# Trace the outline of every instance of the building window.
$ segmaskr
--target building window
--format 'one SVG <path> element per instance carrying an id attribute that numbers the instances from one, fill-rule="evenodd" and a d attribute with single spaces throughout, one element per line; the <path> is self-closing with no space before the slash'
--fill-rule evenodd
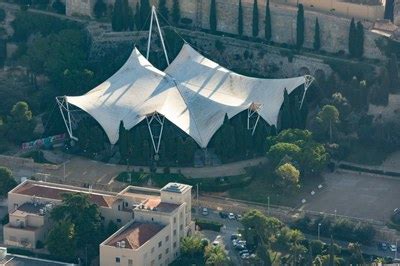
<path id="1" fill-rule="evenodd" d="M 166 236 L 165 238 L 165 242 L 168 242 L 169 240 L 169 236 Z"/>
<path id="2" fill-rule="evenodd" d="M 120 263 L 120 258 L 118 257 L 116 257 L 115 260 L 116 263 Z"/>
<path id="3" fill-rule="evenodd" d="M 118 211 L 120 211 L 120 205 L 118 205 Z"/>
<path id="4" fill-rule="evenodd" d="M 183 224 L 180 225 L 180 230 L 183 230 Z"/>
<path id="5" fill-rule="evenodd" d="M 177 234 L 176 229 L 174 229 L 173 234 L 175 236 L 176 236 L 176 232 Z"/>
<path id="6" fill-rule="evenodd" d="M 101 221 L 104 221 L 105 219 L 105 217 L 101 216 L 100 215 Z"/>
<path id="7" fill-rule="evenodd" d="M 121 223 L 121 219 L 118 218 L 117 221 L 117 223 Z"/>
<path id="8" fill-rule="evenodd" d="M 160 253 L 158 257 L 160 261 L 162 258 L 162 254 L 161 255 Z"/>
<path id="9" fill-rule="evenodd" d="M 166 255 L 167 254 L 169 253 L 169 249 L 168 247 L 165 251 Z"/>
<path id="10" fill-rule="evenodd" d="M 173 244 L 173 245 L 174 250 L 177 246 L 177 244 L 176 240 Z"/>
<path id="11" fill-rule="evenodd" d="M 128 266 L 133 266 L 133 260 L 132 259 L 128 259 Z"/>
<path id="12" fill-rule="evenodd" d="M 161 247 L 162 246 L 162 242 L 161 240 L 158 244 L 158 247 Z"/>
<path id="13" fill-rule="evenodd" d="M 173 223 L 176 224 L 176 217 L 173 218 Z"/>
<path id="14" fill-rule="evenodd" d="M 155 248 L 153 247 L 152 246 L 151 253 L 154 253 Z"/>
<path id="15" fill-rule="evenodd" d="M 125 207 L 128 207 L 128 202 L 123 203 L 125 204 Z"/>

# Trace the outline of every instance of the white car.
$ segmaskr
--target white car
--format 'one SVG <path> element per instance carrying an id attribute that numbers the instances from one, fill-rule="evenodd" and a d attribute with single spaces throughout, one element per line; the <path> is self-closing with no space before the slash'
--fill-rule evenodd
<path id="1" fill-rule="evenodd" d="M 235 219 L 235 215 L 233 213 L 229 213 L 228 216 L 228 217 L 230 220 L 234 220 Z"/>
<path id="2" fill-rule="evenodd" d="M 202 211 L 202 215 L 207 216 L 208 214 L 208 209 L 207 208 L 203 208 Z"/>
<path id="3" fill-rule="evenodd" d="M 216 240 L 212 242 L 213 247 L 214 246 L 218 246 L 220 243 L 220 242 Z"/>
<path id="4" fill-rule="evenodd" d="M 396 252 L 397 248 L 396 245 L 393 244 L 389 246 L 390 250 L 390 251 L 395 252 Z"/>

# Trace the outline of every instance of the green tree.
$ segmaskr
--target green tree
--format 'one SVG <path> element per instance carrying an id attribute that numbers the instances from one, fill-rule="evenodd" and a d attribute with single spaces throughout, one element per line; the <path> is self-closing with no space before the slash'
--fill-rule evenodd
<path id="1" fill-rule="evenodd" d="M 140 7 L 139 0 L 136 4 L 134 19 L 136 27 L 137 30 L 139 31 L 143 30 L 142 20 L 140 11 Z"/>
<path id="2" fill-rule="evenodd" d="M 104 0 L 97 0 L 95 4 L 93 9 L 95 17 L 97 18 L 101 18 L 102 17 L 106 14 L 107 10 L 107 6 Z"/>
<path id="3" fill-rule="evenodd" d="M 165 0 L 159 0 L 158 9 L 161 15 L 164 19 L 168 21 L 169 17 L 169 11 L 167 5 L 167 1 Z"/>
<path id="4" fill-rule="evenodd" d="M 141 23 L 143 27 L 143 30 L 147 31 L 148 30 L 149 30 L 150 25 L 150 21 L 151 9 L 149 0 L 140 0 L 140 13 Z"/>
<path id="5" fill-rule="evenodd" d="M 298 49 L 299 49 L 303 46 L 304 42 L 304 30 L 305 26 L 304 15 L 304 8 L 302 4 L 299 4 L 298 6 L 296 30 L 296 40 L 297 40 L 296 44 Z"/>
<path id="6" fill-rule="evenodd" d="M 284 157 L 295 158 L 299 155 L 301 151 L 300 147 L 295 144 L 291 143 L 287 143 L 281 142 L 271 146 L 271 147 L 268 152 L 268 158 L 271 162 L 273 166 L 278 166 Z"/>
<path id="7" fill-rule="evenodd" d="M 355 53 L 356 57 L 360 58 L 363 56 L 364 50 L 364 28 L 361 22 L 359 21 L 357 22 L 356 35 L 356 44 Z"/>
<path id="8" fill-rule="evenodd" d="M 218 266 L 222 266 L 229 265 L 229 259 L 224 249 L 220 246 L 214 246 L 210 245 L 205 248 L 205 252 L 204 256 L 206 260 L 206 265 Z"/>
<path id="9" fill-rule="evenodd" d="M 50 214 L 50 218 L 56 223 L 68 222 L 74 226 L 75 238 L 75 246 L 76 250 L 88 252 L 88 257 L 92 258 L 98 253 L 98 246 L 102 240 L 101 227 L 101 222 L 99 209 L 97 205 L 90 202 L 90 198 L 89 195 L 80 193 L 64 193 L 62 196 L 62 203 L 53 208 Z"/>
<path id="10" fill-rule="evenodd" d="M 322 109 L 317 115 L 317 122 L 321 124 L 323 128 L 328 128 L 329 130 L 329 140 L 332 144 L 333 131 L 333 128 L 336 124 L 340 122 L 339 117 L 339 112 L 335 106 L 331 105 L 325 105 Z"/>
<path id="11" fill-rule="evenodd" d="M 12 174 L 11 170 L 5 167 L 0 167 L 0 196 L 3 197 L 7 197 L 7 193 L 12 189 L 17 186 L 17 182 L 15 180 L 12 176 Z"/>
<path id="12" fill-rule="evenodd" d="M 356 56 L 357 44 L 357 31 L 354 19 L 353 17 L 350 24 L 349 35 L 348 46 L 349 54 L 352 56 Z"/>
<path id="13" fill-rule="evenodd" d="M 253 37 L 257 37 L 259 33 L 259 16 L 258 5 L 257 0 L 254 0 L 253 7 L 252 27 L 252 35 Z"/>
<path id="14" fill-rule="evenodd" d="M 361 245 L 358 243 L 349 243 L 348 245 L 348 249 L 351 253 L 351 256 L 349 260 L 349 263 L 353 265 L 365 265 L 365 261 L 363 256 L 362 254 Z"/>
<path id="15" fill-rule="evenodd" d="M 127 11 L 128 12 L 127 17 L 127 28 L 131 31 L 133 31 L 134 30 L 135 22 L 133 10 L 129 5 Z"/>
<path id="16" fill-rule="evenodd" d="M 318 51 L 319 50 L 321 46 L 320 39 L 320 28 L 318 18 L 316 18 L 315 25 L 314 42 L 313 44 L 314 50 Z"/>
<path id="17" fill-rule="evenodd" d="M 191 257 L 197 256 L 203 252 L 203 247 L 200 236 L 195 235 L 191 236 L 185 237 L 181 239 L 181 245 L 180 249 L 181 249 L 182 256 Z"/>
<path id="18" fill-rule="evenodd" d="M 270 41 L 272 37 L 272 29 L 271 14 L 270 9 L 269 0 L 267 0 L 266 10 L 265 21 L 265 37 L 267 41 Z"/>
<path id="19" fill-rule="evenodd" d="M 59 223 L 55 224 L 53 228 L 49 232 L 46 241 L 46 246 L 50 253 L 60 259 L 69 261 L 71 260 L 75 260 L 77 256 L 76 251 L 76 236 L 75 225 L 69 221 L 60 221 Z"/>
<path id="20" fill-rule="evenodd" d="M 33 119 L 32 113 L 27 103 L 25 102 L 17 102 L 13 107 L 7 120 L 8 120 L 7 126 L 8 130 L 7 136 L 11 140 L 18 143 L 30 140 L 34 138 L 33 131 L 36 125 L 35 121 Z"/>
<path id="21" fill-rule="evenodd" d="M 276 175 L 277 175 L 286 183 L 292 185 L 297 185 L 299 182 L 300 173 L 299 170 L 296 169 L 296 167 L 289 163 L 285 163 L 285 164 L 278 166 L 276 170 L 275 171 Z"/>
<path id="22" fill-rule="evenodd" d="M 216 0 L 211 0 L 210 11 L 210 16 L 209 21 L 210 25 L 210 29 L 214 34 L 217 30 L 217 13 Z"/>
<path id="23" fill-rule="evenodd" d="M 293 119 L 291 109 L 291 104 L 290 100 L 289 95 L 286 89 L 284 91 L 284 98 L 282 110 L 281 123 L 281 128 L 282 130 L 292 128 L 293 126 Z"/>
<path id="24" fill-rule="evenodd" d="M 243 1 L 239 0 L 238 15 L 238 32 L 239 36 L 242 36 L 243 34 L 243 11 L 242 2 Z"/>
<path id="25" fill-rule="evenodd" d="M 172 17 L 173 23 L 176 25 L 178 25 L 180 21 L 181 16 L 180 11 L 180 7 L 179 0 L 173 0 Z"/>

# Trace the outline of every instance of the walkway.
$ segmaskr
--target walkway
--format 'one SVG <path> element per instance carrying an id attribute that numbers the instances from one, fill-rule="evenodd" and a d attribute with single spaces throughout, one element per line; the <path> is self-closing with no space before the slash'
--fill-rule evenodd
<path id="1" fill-rule="evenodd" d="M 127 170 L 127 165 L 122 165 L 108 164 L 78 156 L 68 157 L 63 154 L 56 156 L 59 159 L 64 159 L 64 162 L 54 167 L 48 167 L 44 164 L 34 164 L 34 166 L 25 164 L 17 164 L 13 163 L 21 158 L 8 157 L 9 159 L 3 161 L 4 166 L 11 168 L 13 170 L 16 177 L 36 175 L 35 174 L 52 176 L 61 179 L 65 179 L 66 181 L 108 185 L 112 183 L 114 178 L 120 173 Z M 226 164 L 218 166 L 198 168 L 190 167 L 184 167 L 180 168 L 174 167 L 170 168 L 170 173 L 176 173 L 180 172 L 187 177 L 194 178 L 207 178 L 231 176 L 245 174 L 245 168 L 258 165 L 266 162 L 266 157 L 261 157 L 253 159 Z M 139 166 L 130 166 L 130 170 L 149 172 L 149 167 Z M 163 172 L 164 167 L 160 167 L 156 169 L 159 174 Z M 46 152 L 46 159 L 50 155 Z"/>

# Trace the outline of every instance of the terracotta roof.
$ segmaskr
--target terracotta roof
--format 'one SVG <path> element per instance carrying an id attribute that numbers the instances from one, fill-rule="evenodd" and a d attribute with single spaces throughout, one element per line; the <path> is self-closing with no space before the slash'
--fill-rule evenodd
<path id="1" fill-rule="evenodd" d="M 173 211 L 179 207 L 179 205 L 170 203 L 163 202 L 162 203 L 160 198 L 149 198 L 144 204 L 145 208 L 149 208 L 151 209 L 155 208 L 154 212 L 155 211 L 165 212 L 169 213 Z"/>
<path id="2" fill-rule="evenodd" d="M 125 249 L 137 249 L 153 237 L 166 226 L 155 223 L 150 223 L 134 222 L 129 226 L 119 233 L 106 243 L 106 245 L 111 246 L 117 247 L 117 242 L 125 241 Z"/>
<path id="3" fill-rule="evenodd" d="M 62 193 L 71 193 L 76 192 L 88 194 L 88 191 L 83 190 L 79 190 L 79 188 L 74 189 L 70 189 L 50 186 L 46 184 L 40 184 L 29 182 L 27 182 L 15 190 L 14 189 L 13 193 L 19 194 L 39 197 L 51 199 L 56 200 L 62 200 Z M 89 197 L 91 202 L 99 206 L 104 207 L 111 207 L 112 205 L 117 199 L 116 197 L 109 195 L 103 195 L 96 193 L 90 193 Z"/>

